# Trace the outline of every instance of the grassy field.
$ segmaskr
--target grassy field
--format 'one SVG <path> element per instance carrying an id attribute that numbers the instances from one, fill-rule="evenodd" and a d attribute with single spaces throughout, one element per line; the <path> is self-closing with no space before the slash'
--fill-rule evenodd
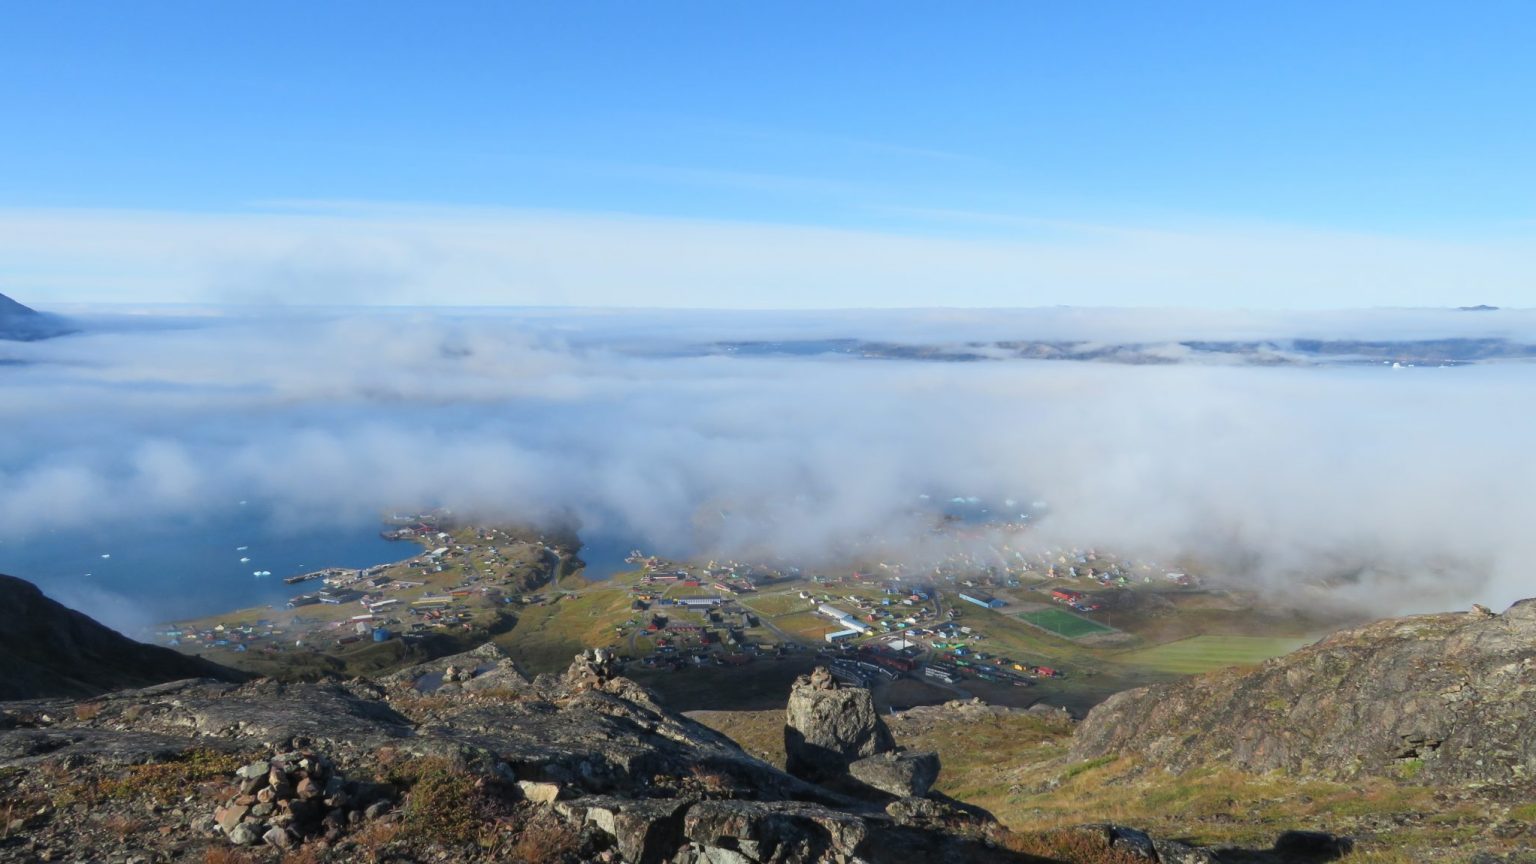
<path id="1" fill-rule="evenodd" d="M 1090 620 L 1058 609 L 1052 608 L 1020 613 L 1017 617 L 1021 620 L 1052 633 L 1071 639 L 1114 632 L 1113 629 Z"/>
<path id="2" fill-rule="evenodd" d="M 809 640 L 822 641 L 826 634 L 841 628 L 835 627 L 831 619 L 813 612 L 807 611 L 776 617 L 771 620 L 774 625 L 787 632 Z"/>
<path id="3" fill-rule="evenodd" d="M 766 617 L 773 617 L 813 608 L 811 601 L 800 599 L 797 593 L 785 592 L 787 593 L 765 594 L 745 597 L 740 601 L 742 605 L 753 610 Z"/>
<path id="4" fill-rule="evenodd" d="M 1116 659 L 1128 664 L 1178 674 L 1196 674 L 1230 666 L 1252 664 L 1287 653 L 1308 643 L 1307 639 L 1291 637 L 1226 636 L 1202 635 L 1118 655 Z"/>

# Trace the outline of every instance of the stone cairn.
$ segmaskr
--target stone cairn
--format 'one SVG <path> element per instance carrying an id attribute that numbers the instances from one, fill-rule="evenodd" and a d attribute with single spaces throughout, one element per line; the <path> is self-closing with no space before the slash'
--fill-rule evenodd
<path id="1" fill-rule="evenodd" d="M 296 750 L 244 765 L 235 772 L 236 790 L 213 814 L 219 828 L 234 846 L 248 846 L 263 842 L 283 850 L 318 836 L 334 841 L 350 826 L 381 817 L 392 809 L 393 803 L 372 784 L 349 783 L 335 768 L 329 759 L 311 752 Z"/>
<path id="2" fill-rule="evenodd" d="M 601 689 L 618 674 L 617 661 L 613 653 L 605 648 L 587 649 L 577 655 L 565 674 L 564 680 L 567 688 L 571 693 Z"/>

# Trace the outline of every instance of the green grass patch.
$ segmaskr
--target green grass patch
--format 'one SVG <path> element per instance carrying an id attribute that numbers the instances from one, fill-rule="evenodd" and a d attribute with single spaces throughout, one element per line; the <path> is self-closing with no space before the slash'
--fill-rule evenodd
<path id="1" fill-rule="evenodd" d="M 618 641 L 616 626 L 630 620 L 634 613 L 629 609 L 630 597 L 626 591 L 589 591 L 581 596 L 567 596 L 542 606 L 525 607 L 519 614 L 516 626 L 493 640 L 528 670 L 536 673 L 558 671 L 568 666 L 573 656 L 585 648 L 615 645 Z"/>
<path id="2" fill-rule="evenodd" d="M 782 593 L 778 594 L 749 595 L 740 601 L 741 605 L 751 609 L 763 616 L 770 617 L 808 610 L 814 608 L 812 601 L 800 599 L 797 593 Z"/>
<path id="3" fill-rule="evenodd" d="M 771 620 L 773 624 L 784 631 L 806 639 L 819 641 L 828 633 L 841 628 L 834 626 L 835 622 L 825 616 L 808 611 L 781 616 Z"/>
<path id="4" fill-rule="evenodd" d="M 1219 636 L 1193 636 L 1192 637 L 1119 655 L 1117 659 L 1129 664 L 1176 674 L 1197 674 L 1230 666 L 1255 664 L 1267 659 L 1287 653 L 1307 643 L 1306 639 L 1293 637 Z"/>
<path id="5" fill-rule="evenodd" d="M 1115 632 L 1112 628 L 1062 610 L 1052 608 L 1020 613 L 1016 617 L 1025 622 L 1057 635 L 1072 639 Z"/>

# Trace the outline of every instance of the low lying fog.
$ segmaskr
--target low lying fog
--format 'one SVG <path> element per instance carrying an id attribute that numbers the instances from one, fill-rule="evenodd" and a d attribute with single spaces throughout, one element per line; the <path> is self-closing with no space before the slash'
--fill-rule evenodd
<path id="1" fill-rule="evenodd" d="M 909 516 L 919 493 L 1050 502 L 1039 540 L 1158 557 L 1197 555 L 1220 576 L 1284 593 L 1295 580 L 1352 578 L 1337 595 L 1384 613 L 1506 603 L 1536 591 L 1524 575 L 1536 556 L 1536 461 L 1528 455 L 1536 434 L 1536 365 L 1507 362 L 1461 368 L 1145 366 L 1039 361 L 948 363 L 824 357 L 697 356 L 669 349 L 722 338 L 852 337 L 918 340 L 1025 338 L 1161 339 L 1308 336 L 1428 338 L 1536 330 L 1531 315 L 1388 312 L 1330 316 L 1047 311 L 1028 313 L 731 314 L 331 312 L 289 316 L 95 314 L 80 335 L 1 348 L 0 401 L 0 540 L 22 544 L 49 531 L 228 510 L 242 498 L 271 504 L 287 521 L 352 522 L 394 508 L 440 505 L 484 518 L 579 519 L 585 528 L 661 549 L 827 560 L 867 542 L 891 548 L 924 532 Z"/>

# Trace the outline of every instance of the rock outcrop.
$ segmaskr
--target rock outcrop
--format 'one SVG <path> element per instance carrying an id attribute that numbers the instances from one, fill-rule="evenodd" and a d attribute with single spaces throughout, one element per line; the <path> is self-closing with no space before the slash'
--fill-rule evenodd
<path id="1" fill-rule="evenodd" d="M 808 675 L 799 677 L 793 684 L 786 709 L 785 740 L 786 768 L 791 774 L 852 795 L 887 800 L 889 795 L 899 798 L 921 798 L 927 795 L 939 775 L 940 763 L 937 753 L 905 751 L 897 747 L 887 725 L 877 712 L 870 692 L 862 687 L 841 686 L 825 667 L 817 667 Z"/>
<path id="2" fill-rule="evenodd" d="M 786 768 L 790 774 L 814 781 L 834 780 L 847 774 L 848 766 L 854 761 L 894 750 L 895 743 L 886 725 L 877 713 L 870 692 L 862 688 L 840 686 L 825 667 L 817 667 L 811 674 L 797 679 L 792 687 L 786 710 L 785 740 Z"/>
<path id="3" fill-rule="evenodd" d="M 619 674 L 607 653 L 585 652 L 564 675 L 524 676 L 491 646 L 379 679 L 313 683 L 183 681 L 107 694 L 88 704 L 48 698 L 0 704 L 0 799 L 25 802 L 25 815 L 6 828 L 9 847 L 28 859 L 201 861 L 213 849 L 243 846 L 306 850 L 324 860 L 507 860 L 775 864 L 804 862 L 1033 861 L 994 842 L 1001 829 L 986 816 L 927 798 L 855 798 L 790 775 L 746 754 L 734 742 L 661 706 L 649 692 Z M 894 754 L 892 794 L 915 793 L 935 767 L 920 757 Z M 867 722 L 846 752 L 889 745 L 889 733 Z M 157 830 L 133 830 L 148 814 Z"/>
<path id="4" fill-rule="evenodd" d="M 1494 616 L 1483 611 L 1392 619 L 1341 633 L 1251 670 L 1233 669 L 1117 694 L 1090 711 L 1074 737 L 1071 754 L 1076 760 L 1132 752 L 1152 765 L 1178 771 L 1205 765 L 1226 764 L 1258 772 L 1280 769 L 1301 774 L 1340 779 L 1359 775 L 1410 778 L 1419 783 L 1527 785 L 1536 777 L 1536 600 L 1525 600 Z"/>
<path id="5" fill-rule="evenodd" d="M 936 753 L 904 751 L 882 753 L 855 761 L 848 766 L 848 772 L 853 779 L 886 793 L 900 797 L 924 797 L 938 778 L 941 764 Z"/>
<path id="6" fill-rule="evenodd" d="M 0 701 L 53 696 L 91 696 L 115 689 L 144 686 L 186 678 L 213 678 L 225 680 L 244 680 L 242 673 L 161 647 L 137 643 L 86 616 L 46 597 L 37 587 L 24 580 L 0 574 Z"/>

